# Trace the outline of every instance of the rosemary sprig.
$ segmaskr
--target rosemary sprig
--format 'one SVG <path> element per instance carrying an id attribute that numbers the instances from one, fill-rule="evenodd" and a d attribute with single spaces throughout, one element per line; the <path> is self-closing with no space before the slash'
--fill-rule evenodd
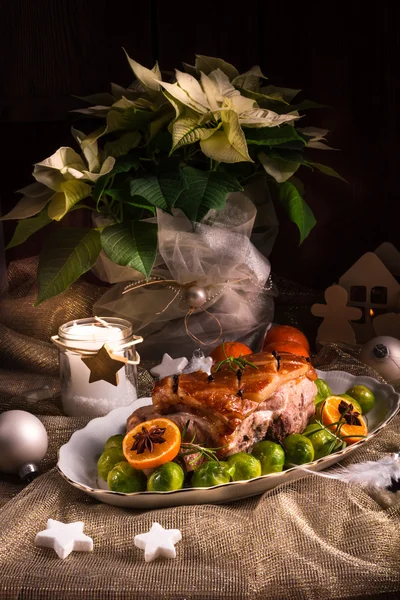
<path id="1" fill-rule="evenodd" d="M 252 367 L 250 368 L 259 369 L 255 364 L 251 362 L 246 360 L 243 356 L 235 357 L 231 356 L 227 356 L 224 343 L 223 341 L 222 345 L 223 351 L 226 358 L 223 360 L 218 362 L 215 369 L 215 373 L 219 371 L 223 365 L 227 364 L 232 371 L 236 373 L 238 369 L 245 370 L 247 365 L 248 366 Z"/>
<path id="2" fill-rule="evenodd" d="M 182 441 L 180 449 L 178 456 L 182 457 L 194 454 L 198 455 L 187 464 L 196 465 L 200 460 L 204 458 L 207 460 L 214 461 L 218 463 L 220 462 L 215 453 L 224 447 L 211 448 L 202 446 L 194 442 L 197 434 L 197 428 L 195 423 L 194 423 L 192 439 L 188 442 Z M 189 419 L 185 425 L 182 431 L 182 440 L 184 440 L 187 434 L 190 421 Z"/>
<path id="3" fill-rule="evenodd" d="M 328 446 L 329 450 L 328 454 L 335 452 L 344 448 L 347 444 L 343 441 L 343 437 L 339 437 L 336 433 L 331 431 L 328 427 L 324 426 L 322 422 L 317 419 L 315 423 L 319 425 L 319 429 L 314 430 L 310 433 L 314 434 L 320 431 L 326 431 L 330 436 L 334 438 L 332 441 L 328 441 L 322 446 Z M 331 424 L 335 425 L 336 423 Z"/>

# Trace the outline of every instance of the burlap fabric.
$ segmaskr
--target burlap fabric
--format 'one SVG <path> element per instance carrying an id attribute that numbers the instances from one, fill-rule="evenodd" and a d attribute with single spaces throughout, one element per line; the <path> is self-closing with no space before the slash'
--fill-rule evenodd
<path id="1" fill-rule="evenodd" d="M 9 270 L 9 294 L 0 297 L 0 410 L 24 409 L 38 415 L 48 431 L 50 444 L 48 453 L 42 465 L 42 475 L 26 487 L 12 476 L 0 476 L 0 598 L 9 599 L 170 599 L 176 600 L 259 599 L 400 598 L 400 502 L 396 494 L 388 492 L 373 497 L 362 489 L 312 475 L 293 483 L 285 484 L 261 496 L 225 505 L 204 505 L 144 511 L 126 510 L 98 503 L 64 481 L 55 469 L 57 450 L 76 429 L 84 426 L 88 419 L 63 417 L 58 397 L 57 353 L 48 340 L 62 322 L 90 314 L 92 304 L 104 290 L 84 282 L 77 282 L 69 292 L 34 309 L 36 260 L 14 263 Z M 94 539 L 94 553 L 73 553 L 62 562 L 52 550 L 34 547 L 36 532 L 45 528 L 48 517 L 65 522 L 80 520 L 85 521 L 85 532 Z M 183 538 L 178 544 L 176 560 L 159 559 L 152 563 L 144 563 L 143 552 L 133 546 L 133 536 L 149 529 L 155 520 L 168 528 L 180 528 Z M 372 440 L 353 453 L 347 462 L 376 459 L 400 447 L 400 416 Z M 349 348 L 330 345 L 318 354 L 316 362 L 320 368 L 347 370 L 356 374 L 372 374 L 357 361 L 357 352 Z M 23 391 L 48 385 L 52 399 L 35 402 L 23 397 Z M 141 371 L 141 393 L 148 391 L 149 375 Z"/>

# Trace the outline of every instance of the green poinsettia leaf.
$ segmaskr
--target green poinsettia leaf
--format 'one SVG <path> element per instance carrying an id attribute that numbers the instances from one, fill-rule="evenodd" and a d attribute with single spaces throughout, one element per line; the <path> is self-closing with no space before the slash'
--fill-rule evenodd
<path id="1" fill-rule="evenodd" d="M 295 89 L 289 88 L 277 87 L 273 85 L 267 85 L 269 86 L 262 87 L 260 91 L 263 94 L 271 98 L 275 98 L 278 100 L 283 100 L 287 102 L 290 102 L 300 93 L 301 89 Z"/>
<path id="2" fill-rule="evenodd" d="M 168 124 L 173 120 L 174 116 L 174 107 L 168 103 L 160 107 L 156 117 L 150 122 L 149 129 L 149 139 L 151 140 Z"/>
<path id="3" fill-rule="evenodd" d="M 100 233 L 93 229 L 77 229 L 63 228 L 51 234 L 46 241 L 46 245 L 39 256 L 38 281 L 39 286 L 38 297 L 36 305 L 64 291 L 83 274 L 93 267 L 101 251 Z"/>
<path id="4" fill-rule="evenodd" d="M 144 99 L 140 99 L 133 101 L 123 97 L 112 105 L 107 111 L 106 118 L 106 124 L 97 129 L 91 133 L 83 140 L 82 145 L 83 150 L 87 146 L 92 144 L 101 137 L 106 134 L 118 131 L 126 131 L 145 130 L 151 120 L 156 118 L 159 107 Z"/>
<path id="5" fill-rule="evenodd" d="M 68 180 L 60 185 L 61 191 L 56 194 L 52 199 L 48 207 L 48 214 L 51 219 L 58 221 L 60 221 L 71 208 L 81 200 L 91 195 L 92 187 L 88 184 L 80 180 Z"/>
<path id="6" fill-rule="evenodd" d="M 298 163 L 304 166 L 309 166 L 305 160 L 303 151 L 281 148 L 283 147 L 273 147 L 269 150 L 268 155 L 272 158 L 277 158 L 282 159 L 286 161 Z"/>
<path id="7" fill-rule="evenodd" d="M 107 155 L 117 158 L 126 155 L 132 149 L 136 147 L 139 143 L 141 139 L 141 134 L 137 131 L 131 131 L 121 135 L 120 137 L 113 141 L 110 141 L 106 143 L 104 148 Z"/>
<path id="8" fill-rule="evenodd" d="M 342 181 L 347 182 L 343 177 L 332 168 L 326 165 L 309 161 L 307 161 L 307 165 L 308 165 L 318 170 L 326 175 L 336 178 L 340 179 Z"/>
<path id="9" fill-rule="evenodd" d="M 275 146 L 292 142 L 299 142 L 303 146 L 307 145 L 304 139 L 295 128 L 289 125 L 283 125 L 279 127 L 249 128 L 244 128 L 246 139 L 248 145 Z"/>
<path id="10" fill-rule="evenodd" d="M 6 249 L 9 249 L 18 245 L 24 242 L 32 235 L 47 225 L 51 222 L 46 209 L 43 209 L 39 214 L 35 216 L 28 219 L 20 220 L 18 223 L 13 236 Z"/>
<path id="11" fill-rule="evenodd" d="M 145 129 L 150 121 L 154 118 L 154 113 L 132 106 L 124 109 L 120 109 L 112 108 L 107 115 L 107 127 L 105 133 L 109 133 L 115 131 Z"/>
<path id="12" fill-rule="evenodd" d="M 297 225 L 300 233 L 300 244 L 302 243 L 316 223 L 316 220 L 310 208 L 306 203 L 293 183 L 286 181 L 279 186 L 279 198 L 282 205 L 292 221 Z"/>
<path id="13" fill-rule="evenodd" d="M 139 167 L 139 159 L 135 156 L 127 154 L 127 155 L 118 157 L 116 161 L 113 169 L 110 175 L 116 174 L 124 172 L 129 172 L 131 169 L 136 171 Z"/>
<path id="14" fill-rule="evenodd" d="M 158 176 L 150 176 L 143 178 L 131 180 L 130 185 L 131 196 L 140 196 L 146 199 L 152 205 L 165 211 L 169 211 L 175 204 L 181 194 L 186 187 L 185 181 L 182 177 L 179 171 L 175 172 L 172 171 L 159 174 Z"/>
<path id="15" fill-rule="evenodd" d="M 329 106 L 312 101 L 308 100 L 306 100 L 294 105 L 286 105 L 280 104 L 282 105 L 276 107 L 276 111 L 280 114 L 290 113 L 296 111 L 302 111 L 314 109 L 329 108 Z"/>
<path id="16" fill-rule="evenodd" d="M 273 147 L 277 150 L 287 150 L 302 151 L 304 148 L 304 140 L 302 141 L 298 140 L 294 140 L 290 142 L 285 142 L 281 144 L 274 146 Z"/>
<path id="17" fill-rule="evenodd" d="M 294 176 L 290 178 L 290 182 L 295 186 L 301 196 L 303 197 L 305 193 L 305 188 L 303 182 L 296 176 Z"/>
<path id="18" fill-rule="evenodd" d="M 130 171 L 136 171 L 139 167 L 139 160 L 137 157 L 130 154 L 126 154 L 128 155 L 118 157 L 115 162 L 115 163 L 111 172 L 99 178 L 96 182 L 93 188 L 92 195 L 96 203 L 96 208 L 98 208 L 100 200 L 113 176 L 122 173 L 126 173 Z"/>
<path id="19" fill-rule="evenodd" d="M 208 171 L 201 171 L 192 167 L 185 167 L 182 171 L 184 176 L 187 188 L 181 194 L 175 206 L 181 209 L 188 218 L 193 222 L 200 221 L 207 213 L 211 209 L 221 210 L 224 206 L 226 201 L 227 195 L 232 192 L 239 191 L 243 189 L 236 178 L 224 172 Z"/>
<path id="20" fill-rule="evenodd" d="M 133 179 L 130 183 L 130 188 L 131 196 L 139 196 L 144 198 L 152 205 L 166 211 L 168 210 L 168 206 L 157 177 L 155 176 L 148 176 L 148 177 L 137 179 Z"/>
<path id="21" fill-rule="evenodd" d="M 169 168 L 172 163 L 171 159 L 161 156 L 163 155 L 167 155 L 170 153 L 172 146 L 172 138 L 171 134 L 168 130 L 164 130 L 159 132 L 156 136 L 149 141 L 146 147 L 150 157 L 152 154 L 159 155 L 162 163 L 165 160 Z"/>
<path id="22" fill-rule="evenodd" d="M 139 196 L 132 196 L 130 192 L 129 186 L 128 185 L 122 188 L 109 188 L 105 190 L 105 194 L 120 203 L 134 207 L 148 210 L 154 215 L 156 214 L 156 210 L 154 206 L 147 202 L 143 197 Z"/>
<path id="23" fill-rule="evenodd" d="M 103 249 L 110 260 L 122 266 L 129 266 L 141 272 L 148 278 L 150 275 L 156 257 L 157 245 L 157 224 L 140 221 L 126 221 L 126 222 L 114 225 L 104 228 L 101 234 L 101 244 Z"/>
<path id="24" fill-rule="evenodd" d="M 111 174 L 106 174 L 108 175 L 103 176 L 97 180 L 93 188 L 92 193 L 93 200 L 96 202 L 96 208 L 98 208 L 99 202 L 105 190 L 107 185 L 111 178 Z"/>

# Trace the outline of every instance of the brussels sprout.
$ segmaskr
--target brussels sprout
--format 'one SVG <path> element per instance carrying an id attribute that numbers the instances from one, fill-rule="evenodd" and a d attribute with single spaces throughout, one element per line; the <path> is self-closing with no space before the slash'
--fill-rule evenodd
<path id="1" fill-rule="evenodd" d="M 252 455 L 256 457 L 261 462 L 261 473 L 264 475 L 275 472 L 279 472 L 283 470 L 285 459 L 285 453 L 282 447 L 278 444 L 271 441 L 262 441 L 255 445 L 252 451 Z"/>
<path id="2" fill-rule="evenodd" d="M 193 487 L 209 487 L 229 482 L 230 480 L 230 469 L 227 462 L 208 461 L 202 464 L 193 474 L 191 483 Z"/>
<path id="3" fill-rule="evenodd" d="M 106 442 L 103 450 L 105 450 L 116 447 L 122 449 L 122 443 L 124 438 L 124 434 L 118 434 L 111 436 Z"/>
<path id="4" fill-rule="evenodd" d="M 367 387 L 363 385 L 359 384 L 347 390 L 346 393 L 358 402 L 362 409 L 362 412 L 365 413 L 369 412 L 375 405 L 375 396 L 373 392 Z"/>
<path id="5" fill-rule="evenodd" d="M 180 465 L 173 462 L 168 462 L 157 467 L 151 474 L 147 482 L 147 491 L 168 491 L 181 489 L 184 482 L 184 472 Z"/>
<path id="6" fill-rule="evenodd" d="M 227 461 L 230 468 L 231 477 L 232 481 L 248 480 L 253 478 L 258 477 L 262 474 L 261 462 L 253 455 L 242 452 L 238 452 L 228 457 Z"/>
<path id="7" fill-rule="evenodd" d="M 317 394 L 314 398 L 314 405 L 317 406 L 321 404 L 325 399 L 325 396 L 320 395 L 322 394 Z"/>
<path id="8" fill-rule="evenodd" d="M 316 424 L 312 425 L 309 425 L 307 429 L 312 427 L 313 428 L 303 432 L 311 442 L 314 448 L 314 460 L 321 458 L 328 455 L 334 451 L 337 439 L 329 430 Z"/>
<path id="9" fill-rule="evenodd" d="M 283 444 L 285 451 L 285 467 L 289 468 L 293 466 L 308 463 L 314 461 L 314 448 L 312 442 L 305 435 L 297 434 L 291 434 L 284 439 Z"/>
<path id="10" fill-rule="evenodd" d="M 98 474 L 103 480 L 107 481 L 107 477 L 110 470 L 118 463 L 125 460 L 125 458 L 121 449 L 114 447 L 108 449 L 103 452 L 98 460 L 97 465 Z"/>
<path id="11" fill-rule="evenodd" d="M 319 378 L 314 381 L 314 382 L 317 387 L 318 392 L 318 396 L 322 399 L 332 395 L 332 392 L 329 386 L 326 382 L 325 380 Z"/>
<path id="12" fill-rule="evenodd" d="M 145 474 L 141 471 L 133 468 L 128 462 L 124 461 L 118 463 L 108 472 L 107 483 L 110 490 L 124 493 L 128 493 L 145 491 L 147 482 Z"/>
<path id="13" fill-rule="evenodd" d="M 321 429 L 321 425 L 318 423 L 309 423 L 302 433 L 302 435 L 309 437 L 310 434 L 315 432 Z"/>

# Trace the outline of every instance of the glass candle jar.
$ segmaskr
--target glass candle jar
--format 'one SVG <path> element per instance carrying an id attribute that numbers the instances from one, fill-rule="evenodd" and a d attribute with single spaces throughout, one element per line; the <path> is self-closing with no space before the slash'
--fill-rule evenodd
<path id="1" fill-rule="evenodd" d="M 59 328 L 58 334 L 50 339 L 59 347 L 59 354 L 62 404 L 65 414 L 69 416 L 101 416 L 118 407 L 130 404 L 137 398 L 137 365 L 141 361 L 134 345 L 143 341 L 143 338 L 133 335 L 131 323 L 125 319 L 110 317 L 101 318 L 93 317 L 67 322 Z M 121 357 L 121 367 L 117 372 L 116 385 L 102 379 L 90 382 L 91 370 L 83 359 L 95 355 L 105 345 L 109 353 L 116 358 Z"/>

